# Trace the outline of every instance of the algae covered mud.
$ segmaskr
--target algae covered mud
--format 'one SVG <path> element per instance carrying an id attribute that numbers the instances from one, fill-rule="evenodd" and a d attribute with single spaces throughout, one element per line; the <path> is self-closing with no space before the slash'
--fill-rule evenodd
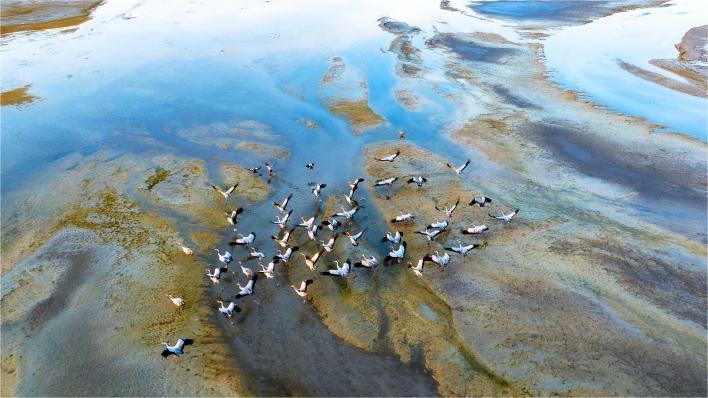
<path id="1" fill-rule="evenodd" d="M 698 95 L 705 86 L 705 21 L 695 20 L 705 6 L 693 1 L 396 1 L 392 2 L 266 1 L 121 1 L 3 2 L 0 44 L 2 73 L 1 217 L 2 275 L 0 279 L 2 395 L 341 396 L 706 395 L 706 198 L 705 95 Z M 292 193 L 290 225 L 315 215 L 318 223 L 349 206 L 347 181 L 363 177 L 355 196 L 361 210 L 338 231 L 364 232 L 356 247 L 343 233 L 316 265 L 322 272 L 334 262 L 373 256 L 382 261 L 391 248 L 380 240 L 386 231 L 400 230 L 408 246 L 405 259 L 375 269 L 355 268 L 347 278 L 331 278 L 309 270 L 301 253 L 312 255 L 319 246 L 298 229 L 289 240 L 300 249 L 287 264 L 276 264 L 274 278 L 258 277 L 253 295 L 236 300 L 240 310 L 229 320 L 220 314 L 217 299 L 228 303 L 246 282 L 237 262 L 258 270 L 247 248 L 226 245 L 237 235 L 255 233 L 254 249 L 270 258 L 281 249 L 269 236 L 279 234 L 274 203 Z M 479 245 L 464 256 L 453 252 L 446 267 L 427 262 L 419 277 L 406 264 L 456 245 Z M 214 248 L 232 250 L 235 260 L 216 285 L 204 273 L 220 264 Z M 162 358 L 163 341 L 172 344 L 181 337 L 194 340 L 179 357 Z M 432 242 L 416 232 L 443 218 L 450 226 Z M 605 41 L 590 41 L 587 36 L 619 25 L 623 29 Z M 210 185 L 224 187 L 239 182 L 228 203 Z M 234 232 L 223 212 L 242 206 Z M 389 221 L 407 211 L 416 215 L 412 223 L 393 225 Z M 305 301 L 290 288 L 312 278 Z M 521 212 L 509 223 L 489 217 L 518 208 Z M 490 227 L 483 235 L 466 235 L 461 230 L 480 224 Z M 320 202 L 311 193 L 310 182 L 327 184 Z M 400 177 L 390 188 L 373 187 L 374 180 Z M 482 194 L 493 199 L 484 208 L 467 203 Z M 404 182 L 417 174 L 428 180 L 422 187 Z M 400 151 L 394 163 L 373 160 Z M 461 200 L 450 219 L 442 210 Z M 317 238 L 326 241 L 333 233 L 326 227 Z M 174 306 L 169 295 L 185 299 L 182 307 Z M 471 160 L 459 176 L 448 164 L 457 167 Z M 671 19 L 653 31 L 648 24 Z M 583 55 L 562 57 L 566 49 Z"/>

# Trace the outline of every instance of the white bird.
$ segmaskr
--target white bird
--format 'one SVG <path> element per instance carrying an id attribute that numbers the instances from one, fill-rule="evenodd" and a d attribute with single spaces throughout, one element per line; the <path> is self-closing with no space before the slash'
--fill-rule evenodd
<path id="1" fill-rule="evenodd" d="M 376 160 L 381 161 L 393 162 L 400 154 L 400 150 L 397 150 L 395 154 L 388 155 L 380 158 L 376 158 Z"/>
<path id="2" fill-rule="evenodd" d="M 315 184 L 311 190 L 311 191 L 315 197 L 319 200 L 321 196 L 321 189 L 326 187 L 328 185 L 326 184 Z"/>
<path id="3" fill-rule="evenodd" d="M 353 192 L 350 192 L 350 195 L 344 194 L 345 201 L 351 206 L 355 207 L 357 205 L 357 201 L 353 198 Z"/>
<path id="4" fill-rule="evenodd" d="M 392 223 L 402 223 L 407 222 L 414 219 L 416 217 L 411 213 L 401 213 L 401 215 L 397 216 L 389 221 Z"/>
<path id="5" fill-rule="evenodd" d="M 435 229 L 444 230 L 449 226 L 448 221 L 444 220 L 442 221 L 436 220 L 437 221 L 427 226 L 427 229 Z"/>
<path id="6" fill-rule="evenodd" d="M 335 231 L 337 229 L 341 226 L 341 222 L 339 220 L 332 218 L 333 219 L 323 221 L 321 224 L 328 227 L 331 231 Z"/>
<path id="7" fill-rule="evenodd" d="M 220 280 L 221 276 L 221 271 L 220 267 L 216 267 L 213 272 L 209 272 L 209 270 L 207 267 L 207 272 L 206 274 L 211 280 L 214 284 L 218 284 Z"/>
<path id="8" fill-rule="evenodd" d="M 398 179 L 398 177 L 389 177 L 391 178 L 384 179 L 380 179 L 375 181 L 374 186 L 389 186 L 393 184 L 393 182 L 397 181 Z"/>
<path id="9" fill-rule="evenodd" d="M 292 194 L 289 194 L 281 203 L 275 202 L 273 202 L 274 206 L 282 213 L 286 211 L 287 206 L 292 196 Z"/>
<path id="10" fill-rule="evenodd" d="M 268 163 L 265 163 L 265 165 L 268 171 L 268 174 L 271 175 L 273 174 L 273 165 Z"/>
<path id="11" fill-rule="evenodd" d="M 308 162 L 310 163 L 306 163 L 305 167 L 311 170 L 313 170 L 315 166 L 316 165 L 312 162 Z"/>
<path id="12" fill-rule="evenodd" d="M 387 231 L 385 235 L 381 240 L 381 242 L 387 242 L 387 241 L 394 245 L 399 244 L 404 233 L 398 232 L 400 231 L 396 231 L 392 234 L 388 232 Z"/>
<path id="13" fill-rule="evenodd" d="M 255 282 L 258 276 L 254 275 L 248 282 L 245 286 L 241 286 L 239 282 L 236 285 L 238 289 L 240 289 L 239 293 L 235 296 L 236 299 L 253 294 L 253 290 Z"/>
<path id="14" fill-rule="evenodd" d="M 348 183 L 350 188 L 350 194 L 347 196 L 352 197 L 353 197 L 354 192 L 356 191 L 360 182 L 364 182 L 366 180 L 363 178 L 358 178 Z"/>
<path id="15" fill-rule="evenodd" d="M 219 259 L 222 263 L 227 264 L 227 265 L 233 261 L 233 257 L 231 253 L 228 251 L 224 251 L 223 255 L 219 250 L 220 249 L 213 249 L 218 252 L 217 253 Z"/>
<path id="16" fill-rule="evenodd" d="M 480 207 L 485 207 L 486 204 L 492 202 L 492 199 L 483 195 L 479 197 L 473 197 L 473 199 L 467 205 L 472 206 L 476 204 Z"/>
<path id="17" fill-rule="evenodd" d="M 287 247 L 284 252 L 279 253 L 274 256 L 274 259 L 278 259 L 283 261 L 285 262 L 289 261 L 292 255 L 295 251 L 299 250 L 299 246 L 296 246 L 292 247 Z"/>
<path id="18" fill-rule="evenodd" d="M 307 279 L 309 280 L 302 281 L 299 288 L 298 288 L 293 285 L 291 285 L 292 288 L 295 292 L 299 296 L 303 299 L 307 297 L 307 287 L 311 284 L 312 284 L 314 280 L 312 279 Z"/>
<path id="19" fill-rule="evenodd" d="M 192 344 L 193 340 L 189 339 L 180 338 L 174 346 L 170 346 L 166 341 L 162 343 L 165 347 L 161 354 L 164 358 L 170 355 L 174 355 L 178 356 L 183 354 L 183 350 L 184 346 Z"/>
<path id="20" fill-rule="evenodd" d="M 258 173 L 258 172 L 261 168 L 259 165 L 258 167 L 254 167 L 246 169 L 252 172 L 254 174 Z"/>
<path id="21" fill-rule="evenodd" d="M 169 299 L 173 302 L 173 304 L 179 307 L 181 307 L 185 305 L 185 300 L 179 297 L 174 297 L 170 294 L 168 294 Z"/>
<path id="22" fill-rule="evenodd" d="M 403 130 L 399 130 L 399 138 L 401 139 L 405 139 L 405 132 Z"/>
<path id="23" fill-rule="evenodd" d="M 400 261 L 400 259 L 404 258 L 406 249 L 407 247 L 407 242 L 404 241 L 399 245 L 398 249 L 392 250 L 391 250 L 385 258 L 384 261 L 385 262 L 392 259 L 397 259 L 395 260 Z"/>
<path id="24" fill-rule="evenodd" d="M 238 208 L 238 209 L 230 211 L 231 212 L 225 212 L 226 217 L 227 221 L 230 225 L 235 225 L 237 222 L 237 216 L 243 212 L 243 208 Z"/>
<path id="25" fill-rule="evenodd" d="M 421 277 L 423 276 L 424 266 L 424 258 L 422 258 L 418 261 L 416 266 L 414 266 L 409 261 L 408 265 L 408 269 L 409 267 L 417 276 Z"/>
<path id="26" fill-rule="evenodd" d="M 251 258 L 263 259 L 264 257 L 265 256 L 263 252 L 258 252 L 255 247 L 251 247 L 250 250 L 250 254 L 249 254 Z"/>
<path id="27" fill-rule="evenodd" d="M 308 228 L 307 231 L 308 239 L 314 241 L 316 238 L 318 231 L 323 228 L 321 225 L 314 224 L 311 228 Z"/>
<path id="28" fill-rule="evenodd" d="M 279 261 L 276 259 L 272 260 L 274 261 L 269 262 L 267 268 L 262 265 L 264 264 L 259 264 L 261 269 L 261 270 L 258 272 L 263 274 L 269 279 L 274 278 L 275 274 L 274 272 L 274 268 L 275 264 Z"/>
<path id="29" fill-rule="evenodd" d="M 354 263 L 354 267 L 358 267 L 371 268 L 375 269 L 379 264 L 379 263 L 375 256 L 371 256 L 367 258 L 366 256 L 362 254 L 362 256 L 361 254 L 362 260 L 359 262 Z"/>
<path id="30" fill-rule="evenodd" d="M 192 249 L 185 246 L 181 243 L 180 244 L 181 250 L 187 255 L 191 255 L 193 254 L 193 250 Z"/>
<path id="31" fill-rule="evenodd" d="M 479 234 L 483 233 L 489 229 L 486 225 L 477 225 L 473 224 L 472 226 L 461 230 L 462 234 Z"/>
<path id="32" fill-rule="evenodd" d="M 345 232 L 344 234 L 349 237 L 349 238 L 351 242 L 352 246 L 358 246 L 358 241 L 361 237 L 366 228 L 355 234 L 353 234 L 350 232 Z"/>
<path id="33" fill-rule="evenodd" d="M 343 217 L 347 219 L 352 219 L 355 214 L 360 210 L 360 207 L 355 207 L 350 210 L 344 210 L 344 208 L 341 208 L 342 212 L 338 212 L 331 216 L 332 217 Z"/>
<path id="34" fill-rule="evenodd" d="M 237 311 L 235 312 L 240 312 L 240 307 L 239 309 L 236 305 L 234 301 L 230 302 L 228 306 L 224 307 L 224 305 L 223 301 L 219 300 L 216 301 L 221 305 L 218 309 L 225 317 L 230 319 L 232 316 L 235 309 Z"/>
<path id="35" fill-rule="evenodd" d="M 464 164 L 458 167 L 455 167 L 449 163 L 447 163 L 447 166 L 452 169 L 453 169 L 456 174 L 459 175 L 467 168 L 470 163 L 470 162 L 469 158 Z"/>
<path id="36" fill-rule="evenodd" d="M 237 238 L 228 244 L 232 245 L 230 246 L 243 245 L 249 245 L 253 243 L 255 239 L 256 234 L 252 231 L 249 235 L 245 236 L 241 234 L 239 234 L 239 238 Z"/>
<path id="37" fill-rule="evenodd" d="M 520 209 L 516 209 L 512 212 L 507 214 L 501 213 L 499 215 L 495 216 L 490 213 L 489 212 L 489 216 L 502 221 L 509 222 L 518 214 L 519 210 Z"/>
<path id="38" fill-rule="evenodd" d="M 286 228 L 286 224 L 290 217 L 292 213 L 292 210 L 291 210 L 283 216 L 282 219 L 280 217 L 276 216 L 276 221 L 272 221 L 270 222 L 277 225 L 282 229 Z"/>
<path id="39" fill-rule="evenodd" d="M 314 223 L 315 219 L 315 217 L 314 216 L 307 220 L 305 220 L 302 216 L 301 219 L 302 222 L 297 225 L 299 227 L 303 227 L 308 229 L 311 228 Z"/>
<path id="40" fill-rule="evenodd" d="M 455 204 L 448 208 L 445 208 L 441 209 L 436 206 L 436 209 L 444 211 L 449 218 L 451 218 L 453 213 L 458 206 L 459 204 L 460 199 L 458 198 L 455 203 Z"/>
<path id="41" fill-rule="evenodd" d="M 416 231 L 417 234 L 420 234 L 426 236 L 429 241 L 433 240 L 443 231 L 439 229 L 424 229 L 426 230 Z"/>
<path id="42" fill-rule="evenodd" d="M 311 257 L 304 253 L 300 253 L 304 256 L 305 260 L 305 263 L 307 266 L 311 271 L 315 271 L 316 269 L 316 264 L 319 259 L 321 256 L 325 251 L 324 249 L 321 249 Z"/>
<path id="43" fill-rule="evenodd" d="M 332 252 L 335 242 L 339 235 L 338 233 L 335 233 L 330 239 L 328 242 L 320 241 L 321 243 L 322 248 L 323 248 L 328 252 Z"/>
<path id="44" fill-rule="evenodd" d="M 416 176 L 409 178 L 407 181 L 408 184 L 415 183 L 417 186 L 419 188 L 423 186 L 423 184 L 427 182 L 427 180 L 425 177 L 419 176 Z"/>
<path id="45" fill-rule="evenodd" d="M 346 277 L 349 273 L 351 269 L 351 262 L 348 258 L 341 266 L 338 260 L 332 261 L 336 264 L 336 269 L 330 269 L 326 271 L 321 272 L 322 275 L 335 276 Z"/>
<path id="46" fill-rule="evenodd" d="M 450 260 L 450 258 L 449 254 L 445 252 L 443 256 L 440 256 L 436 250 L 435 254 L 427 255 L 423 257 L 423 261 L 431 261 L 441 266 L 445 266 L 449 264 Z"/>
<path id="47" fill-rule="evenodd" d="M 223 196 L 225 200 L 228 200 L 235 189 L 239 184 L 240 183 L 237 183 L 225 190 L 223 190 L 219 188 L 212 184 L 211 185 L 212 188 Z"/>
<path id="48" fill-rule="evenodd" d="M 283 248 L 287 247 L 288 241 L 290 236 L 294 230 L 295 229 L 290 229 L 292 230 L 287 231 L 284 233 L 282 238 L 278 238 L 277 236 L 273 235 L 272 234 L 271 239 L 275 241 L 277 243 Z"/>
<path id="49" fill-rule="evenodd" d="M 244 275 L 247 279 L 251 279 L 253 277 L 254 273 L 251 269 L 242 265 L 241 266 L 241 270 Z"/>
<path id="50" fill-rule="evenodd" d="M 444 249 L 446 250 L 455 252 L 464 255 L 462 256 L 466 256 L 467 252 L 478 247 L 480 245 L 472 244 L 464 246 L 459 242 L 458 241 L 458 246 L 445 247 Z"/>

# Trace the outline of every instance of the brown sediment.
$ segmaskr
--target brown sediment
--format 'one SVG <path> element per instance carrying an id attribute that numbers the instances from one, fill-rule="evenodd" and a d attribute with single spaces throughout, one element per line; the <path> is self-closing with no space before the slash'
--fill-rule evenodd
<path id="1" fill-rule="evenodd" d="M 287 158 L 290 154 L 288 150 L 283 147 L 254 141 L 241 141 L 236 147 L 237 149 L 252 152 L 257 155 L 263 157 L 274 158 L 282 160 Z"/>
<path id="2" fill-rule="evenodd" d="M 354 100 L 335 99 L 327 102 L 327 107 L 330 111 L 343 117 L 348 120 L 351 124 L 354 132 L 362 132 L 377 126 L 385 122 L 384 118 L 372 110 L 368 103 L 368 99 Z"/>
<path id="3" fill-rule="evenodd" d="M 490 43 L 503 44 L 515 44 L 504 37 L 496 33 L 488 32 L 472 32 L 472 37 L 478 40 Z"/>
<path id="4" fill-rule="evenodd" d="M 80 1 L 58 1 L 16 2 L 8 4 L 3 4 L 0 14 L 0 35 L 4 35 L 24 31 L 33 31 L 77 26 L 87 21 L 92 13 L 103 2 L 94 0 L 82 0 Z"/>
<path id="5" fill-rule="evenodd" d="M 332 64 L 328 71 L 322 76 L 321 83 L 326 85 L 332 83 L 340 78 L 346 69 L 346 65 L 341 57 L 334 57 L 332 60 Z"/>
<path id="6" fill-rule="evenodd" d="M 405 89 L 395 89 L 394 92 L 394 96 L 399 104 L 405 108 L 410 111 L 415 111 L 421 108 L 420 99 L 413 91 Z"/>
<path id="7" fill-rule="evenodd" d="M 708 50 L 706 50 L 706 43 L 708 40 L 708 25 L 704 25 L 689 29 L 682 38 L 681 42 L 675 45 L 676 49 L 679 51 L 678 60 L 686 62 L 697 61 L 708 62 Z"/>
<path id="8" fill-rule="evenodd" d="M 33 86 L 29 83 L 28 85 L 0 93 L 0 106 L 15 105 L 24 105 L 32 103 L 39 98 L 29 93 L 29 89 Z"/>
<path id="9" fill-rule="evenodd" d="M 655 72 L 650 71 L 626 62 L 619 61 L 618 64 L 621 68 L 641 78 L 661 85 L 674 90 L 698 97 L 706 98 L 706 87 L 700 87 L 682 82 Z M 655 59 L 654 64 L 658 66 L 666 65 Z M 685 73 L 681 73 L 682 76 L 687 77 Z"/>

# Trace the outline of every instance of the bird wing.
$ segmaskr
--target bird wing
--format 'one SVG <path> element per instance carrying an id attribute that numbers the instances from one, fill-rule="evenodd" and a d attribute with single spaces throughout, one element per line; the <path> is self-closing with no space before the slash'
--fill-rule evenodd
<path id="1" fill-rule="evenodd" d="M 226 194 L 231 194 L 239 184 L 237 183 L 235 184 L 226 191 Z"/>

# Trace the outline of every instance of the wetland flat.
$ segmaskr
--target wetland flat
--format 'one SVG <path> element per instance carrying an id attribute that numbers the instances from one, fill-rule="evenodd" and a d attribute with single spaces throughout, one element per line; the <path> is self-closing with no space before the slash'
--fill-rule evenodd
<path id="1" fill-rule="evenodd" d="M 707 395 L 707 130 L 705 4 L 687 0 L 527 1 L 465 1 L 184 0 L 16 1 L 1 4 L 0 210 L 0 393 L 4 396 L 701 396 Z"/>

